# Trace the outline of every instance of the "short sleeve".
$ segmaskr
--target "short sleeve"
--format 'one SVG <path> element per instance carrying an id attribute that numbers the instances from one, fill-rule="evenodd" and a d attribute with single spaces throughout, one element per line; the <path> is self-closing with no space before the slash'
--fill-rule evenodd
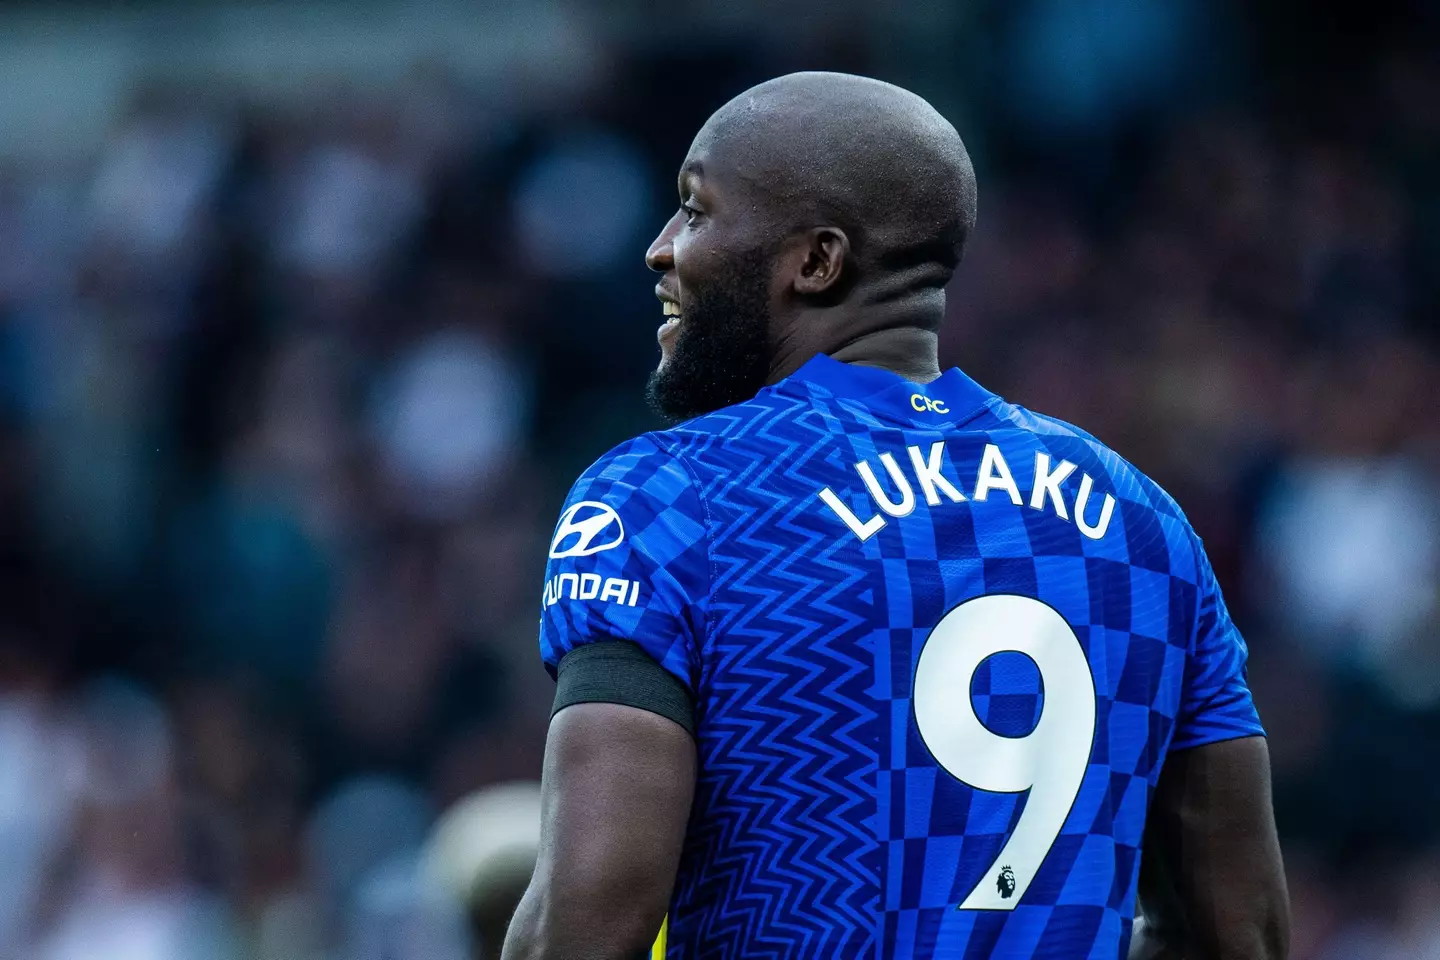
<path id="1" fill-rule="evenodd" d="M 1198 607 L 1193 649 L 1187 658 L 1181 707 L 1170 749 L 1184 749 L 1236 738 L 1264 734 L 1246 678 L 1247 646 L 1231 619 L 1210 563 L 1197 539 L 1195 543 L 1198 561 Z"/>
<path id="2" fill-rule="evenodd" d="M 693 697 L 698 676 L 699 652 L 704 636 L 709 585 L 708 547 L 702 502 L 684 465 L 646 435 L 613 449 L 585 471 L 573 486 L 552 535 L 542 595 L 540 642 L 543 661 L 553 677 L 564 655 L 586 644 L 617 640 L 632 641 L 681 682 Z"/>

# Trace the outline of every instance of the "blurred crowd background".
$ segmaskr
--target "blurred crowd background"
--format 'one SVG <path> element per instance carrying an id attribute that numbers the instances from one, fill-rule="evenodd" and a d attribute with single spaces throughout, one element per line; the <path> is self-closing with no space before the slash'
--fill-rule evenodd
<path id="1" fill-rule="evenodd" d="M 906 5 L 880 2 L 348 3 L 32 3 L 0 2 L 0 960 L 456 960 L 495 947 L 469 871 L 495 836 L 523 838 L 533 787 L 476 790 L 537 778 L 551 691 L 534 646 L 544 552 L 562 495 L 577 472 L 616 441 L 655 426 L 640 397 L 661 316 L 641 254 L 676 204 L 674 174 L 695 129 L 723 100 L 760 79 L 803 67 L 865 72 L 912 87 L 953 119 L 970 144 L 981 182 L 979 230 L 952 289 L 943 357 L 1011 399 L 1082 424 L 1170 488 L 1203 536 L 1252 653 L 1251 679 L 1270 733 L 1300 960 L 1429 960 L 1440 957 L 1440 315 L 1440 12 L 1424 0 L 1339 4 L 1273 0 L 1001 0 Z"/>

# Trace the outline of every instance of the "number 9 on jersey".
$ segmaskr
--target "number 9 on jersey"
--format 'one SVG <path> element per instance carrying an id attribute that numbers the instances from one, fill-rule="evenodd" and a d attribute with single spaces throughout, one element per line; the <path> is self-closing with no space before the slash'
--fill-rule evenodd
<path id="1" fill-rule="evenodd" d="M 954 608 L 939 621 L 921 651 L 915 674 L 913 705 L 919 735 L 939 766 L 958 780 L 978 790 L 1005 793 L 1029 792 L 1022 815 L 999 855 L 958 907 L 967 910 L 1012 910 L 1019 904 L 1061 830 L 1084 781 L 1095 733 L 1096 697 L 1092 671 L 1082 647 L 1072 628 L 1056 610 L 1038 600 L 1014 594 L 977 597 Z M 972 678 L 987 657 L 1012 650 L 1028 656 L 1038 669 L 1044 698 L 1038 722 L 1028 736 L 1004 737 L 987 729 L 975 711 L 970 694 Z"/>

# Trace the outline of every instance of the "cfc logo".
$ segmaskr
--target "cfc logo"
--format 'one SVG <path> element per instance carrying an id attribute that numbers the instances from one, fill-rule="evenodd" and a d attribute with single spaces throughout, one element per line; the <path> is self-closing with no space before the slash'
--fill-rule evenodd
<path id="1" fill-rule="evenodd" d="M 594 501 L 581 501 L 568 508 L 560 517 L 548 555 L 555 559 L 589 556 L 618 546 L 624 539 L 623 523 L 617 513 L 605 503 Z"/>
<path id="2" fill-rule="evenodd" d="M 940 414 L 945 414 L 949 412 L 947 405 L 941 400 L 933 400 L 921 394 L 917 393 L 911 396 L 910 401 L 912 408 L 918 412 L 928 412 Z"/>

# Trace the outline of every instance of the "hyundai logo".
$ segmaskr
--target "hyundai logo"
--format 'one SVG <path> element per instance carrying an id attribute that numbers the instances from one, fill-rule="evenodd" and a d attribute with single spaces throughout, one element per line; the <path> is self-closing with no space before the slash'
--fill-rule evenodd
<path id="1" fill-rule="evenodd" d="M 553 559 L 587 556 L 618 546 L 624 540 L 624 529 L 620 518 L 613 508 L 602 502 L 590 501 L 581 501 L 568 508 L 561 516 L 548 554 Z"/>

